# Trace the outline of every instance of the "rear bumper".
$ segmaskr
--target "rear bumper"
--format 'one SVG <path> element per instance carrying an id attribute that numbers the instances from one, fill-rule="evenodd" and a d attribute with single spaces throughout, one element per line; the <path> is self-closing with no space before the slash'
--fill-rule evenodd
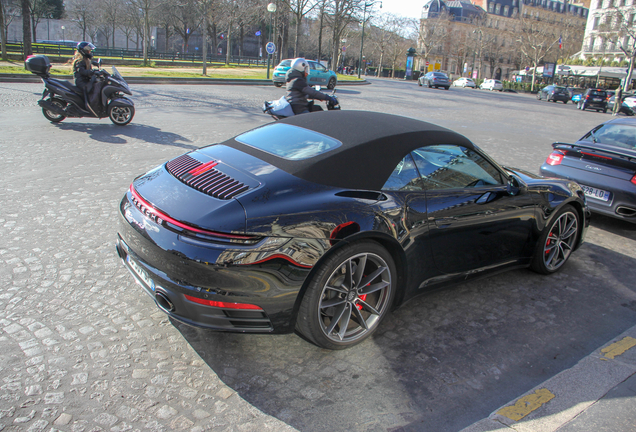
<path id="1" fill-rule="evenodd" d="M 120 223 L 116 246 L 118 255 L 135 280 L 154 301 L 160 309 L 174 319 L 190 325 L 218 331 L 260 333 L 289 333 L 294 331 L 294 317 L 300 292 L 312 266 L 298 264 L 290 253 L 292 240 L 280 242 L 266 238 L 261 242 L 252 246 L 210 244 L 186 238 L 159 225 L 146 218 L 124 197 L 120 205 Z M 244 308 L 243 305 L 253 305 L 260 309 Z M 219 306 L 212 306 L 208 302 L 218 302 Z"/>
<path id="2" fill-rule="evenodd" d="M 586 201 L 589 209 L 593 212 L 628 221 L 632 223 L 636 223 L 636 186 L 628 181 L 580 170 L 575 168 L 561 165 L 553 166 L 544 163 L 541 167 L 541 175 L 548 177 L 555 177 L 571 180 L 583 185 L 611 192 L 607 201 L 586 196 Z"/>

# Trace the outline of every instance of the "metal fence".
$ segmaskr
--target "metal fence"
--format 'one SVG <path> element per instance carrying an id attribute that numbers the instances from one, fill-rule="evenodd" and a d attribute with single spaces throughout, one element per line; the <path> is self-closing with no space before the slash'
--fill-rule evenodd
<path id="1" fill-rule="evenodd" d="M 203 62 L 202 54 L 198 52 L 191 53 L 169 52 L 159 52 L 155 50 L 149 50 L 147 58 L 151 61 L 189 62 L 194 64 Z M 138 61 L 143 59 L 143 51 L 117 48 L 112 49 L 104 48 L 96 48 L 93 53 L 95 57 L 105 57 L 127 59 Z M 75 50 L 73 47 L 51 44 L 33 43 L 32 50 L 34 54 L 56 55 L 62 57 L 73 57 Z M 267 58 L 240 56 L 230 56 L 229 63 L 233 65 L 244 66 L 267 66 Z M 221 55 L 208 53 L 207 60 L 208 63 L 226 63 L 226 55 Z M 7 43 L 7 52 L 23 52 L 23 42 Z"/>

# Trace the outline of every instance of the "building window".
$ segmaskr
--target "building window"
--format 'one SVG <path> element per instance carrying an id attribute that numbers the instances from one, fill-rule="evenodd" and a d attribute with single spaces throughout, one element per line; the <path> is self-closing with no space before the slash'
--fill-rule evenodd
<path id="1" fill-rule="evenodd" d="M 598 29 L 600 17 L 599 16 L 595 16 L 593 20 L 592 30 L 596 30 Z"/>
<path id="2" fill-rule="evenodd" d="M 488 5 L 488 11 L 489 13 L 493 13 L 494 11 L 494 2 L 489 2 Z"/>
<path id="3" fill-rule="evenodd" d="M 507 17 L 509 16 L 509 6 L 504 6 L 504 11 L 503 15 Z"/>
<path id="4" fill-rule="evenodd" d="M 501 11 L 501 6 L 498 2 L 495 7 L 495 14 L 499 15 Z"/>

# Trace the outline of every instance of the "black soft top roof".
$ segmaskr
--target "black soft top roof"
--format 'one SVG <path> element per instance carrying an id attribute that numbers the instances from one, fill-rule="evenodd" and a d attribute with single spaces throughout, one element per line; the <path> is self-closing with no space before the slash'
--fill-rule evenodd
<path id="1" fill-rule="evenodd" d="M 474 145 L 466 138 L 448 129 L 425 122 L 405 117 L 374 112 L 344 110 L 346 111 L 327 111 L 293 116 L 280 122 L 300 127 L 326 135 L 342 142 L 342 146 L 314 157 L 302 160 L 292 160 L 284 159 L 231 139 L 223 144 L 257 157 L 295 176 L 308 181 L 343 188 L 380 190 L 396 166 L 408 152 L 423 146 L 439 144 L 457 144 L 474 150 Z"/>

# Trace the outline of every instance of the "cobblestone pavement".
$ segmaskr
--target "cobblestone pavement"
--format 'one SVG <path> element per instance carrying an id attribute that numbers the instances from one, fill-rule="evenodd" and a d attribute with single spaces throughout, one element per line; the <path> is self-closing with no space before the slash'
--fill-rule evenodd
<path id="1" fill-rule="evenodd" d="M 219 141 L 270 120 L 257 110 L 263 100 L 280 97 L 281 90 L 268 87 L 245 88 L 202 86 L 133 87 L 137 113 L 132 124 L 121 129 L 104 120 L 70 119 L 57 126 L 46 122 L 36 104 L 42 85 L 0 83 L 0 307 L 0 430 L 124 431 L 129 430 L 300 431 L 395 431 L 410 430 L 455 431 L 489 415 L 491 411 L 576 362 L 609 339 L 636 324 L 636 226 L 602 217 L 595 218 L 586 243 L 559 274 L 547 278 L 522 269 L 419 297 L 388 316 L 374 338 L 350 350 L 334 352 L 319 349 L 295 335 L 248 335 L 213 333 L 171 322 L 131 279 L 114 252 L 118 203 L 134 176 L 188 150 Z M 541 103 L 529 97 L 456 89 L 449 92 L 417 88 L 417 84 L 376 82 L 370 87 L 338 90 L 344 109 L 371 109 L 427 119 L 465 134 L 497 159 L 535 172 L 549 152 L 551 140 L 572 140 L 609 116 L 580 112 L 569 106 Z"/>

